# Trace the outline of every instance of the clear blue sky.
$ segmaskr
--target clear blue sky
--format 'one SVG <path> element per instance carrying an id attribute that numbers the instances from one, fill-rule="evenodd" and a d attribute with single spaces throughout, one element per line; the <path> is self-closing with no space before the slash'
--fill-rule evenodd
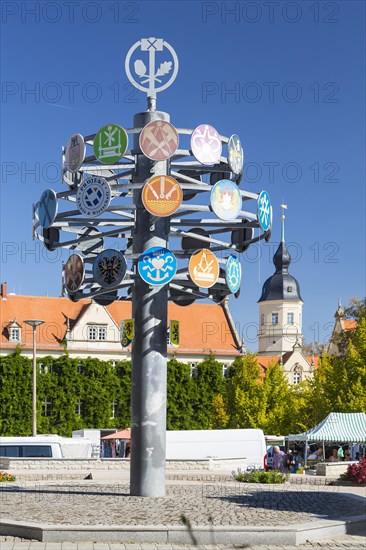
<path id="1" fill-rule="evenodd" d="M 308 342 L 327 339 L 339 297 L 345 305 L 351 296 L 365 296 L 365 76 L 365 3 L 361 1 L 233 2 L 147 2 L 121 1 L 79 2 L 2 2 L 2 114 L 1 147 L 2 160 L 1 209 L 2 281 L 7 281 L 10 291 L 31 295 L 60 295 L 62 255 L 47 253 L 40 242 L 31 240 L 32 204 L 39 199 L 44 189 L 66 190 L 60 181 L 61 147 L 75 131 L 88 136 L 110 121 L 130 128 L 134 114 L 146 108 L 146 95 L 140 92 L 131 93 L 124 70 L 124 58 L 130 46 L 142 37 L 162 37 L 175 48 L 181 64 L 175 84 L 158 96 L 158 109 L 170 112 L 172 124 L 193 128 L 202 123 L 210 123 L 224 135 L 239 134 L 243 144 L 246 164 L 242 187 L 251 191 L 268 190 L 274 207 L 273 242 L 251 249 L 242 257 L 243 279 L 241 297 L 229 299 L 233 316 L 243 330 L 249 347 L 256 350 L 253 324 L 258 322 L 258 300 L 263 282 L 274 272 L 272 257 L 280 237 L 280 203 L 287 202 L 286 239 L 294 259 L 289 271 L 300 281 L 303 300 L 303 331 Z"/>

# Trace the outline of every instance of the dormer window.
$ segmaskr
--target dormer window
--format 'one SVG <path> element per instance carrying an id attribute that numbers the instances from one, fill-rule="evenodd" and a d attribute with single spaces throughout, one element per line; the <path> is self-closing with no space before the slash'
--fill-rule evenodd
<path id="1" fill-rule="evenodd" d="M 288 293 L 292 293 L 292 286 L 287 286 L 287 291 Z"/>
<path id="2" fill-rule="evenodd" d="M 9 338 L 9 342 L 14 342 L 18 343 L 21 342 L 21 327 L 15 320 L 9 324 L 7 328 L 8 330 Z"/>
<path id="3" fill-rule="evenodd" d="M 92 325 L 87 327 L 87 336 L 88 340 L 93 341 L 103 341 L 107 340 L 107 326 L 99 325 Z"/>

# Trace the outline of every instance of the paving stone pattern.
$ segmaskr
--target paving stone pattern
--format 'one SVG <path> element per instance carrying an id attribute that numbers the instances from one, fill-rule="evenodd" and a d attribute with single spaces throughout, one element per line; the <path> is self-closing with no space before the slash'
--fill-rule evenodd
<path id="1" fill-rule="evenodd" d="M 343 536 L 326 541 L 308 543 L 298 546 L 245 546 L 245 544 L 233 546 L 213 545 L 196 545 L 196 546 L 168 544 L 157 544 L 145 543 L 141 544 L 97 543 L 69 543 L 46 543 L 31 541 L 24 541 L 24 539 L 0 536 L 0 546 L 1 550 L 313 550 L 317 548 L 332 550 L 363 550 L 365 547 L 365 538 L 354 536 Z"/>
<path id="2" fill-rule="evenodd" d="M 318 519 L 343 519 L 348 516 L 359 515 L 365 511 L 359 500 L 337 492 L 335 487 L 294 487 L 289 484 L 281 486 L 258 486 L 235 483 L 168 485 L 166 497 L 157 499 L 129 496 L 129 484 L 96 484 L 84 482 L 78 484 L 50 483 L 6 486 L 2 484 L 0 488 L 0 505 L 3 518 L 49 524 L 92 525 L 182 525 L 185 517 L 193 525 L 232 526 L 255 525 L 281 526 L 314 521 Z"/>

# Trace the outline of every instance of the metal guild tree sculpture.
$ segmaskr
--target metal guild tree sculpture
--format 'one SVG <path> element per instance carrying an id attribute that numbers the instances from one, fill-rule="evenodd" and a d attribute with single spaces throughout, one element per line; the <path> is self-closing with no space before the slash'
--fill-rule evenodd
<path id="1" fill-rule="evenodd" d="M 194 129 L 176 128 L 171 124 L 169 114 L 156 110 L 156 94 L 171 85 L 178 73 L 178 60 L 174 49 L 162 39 L 150 38 L 141 40 L 132 46 L 126 57 L 126 72 L 131 84 L 148 95 L 148 110 L 135 115 L 133 128 L 125 128 L 115 123 L 108 123 L 94 135 L 73 134 L 63 150 L 63 181 L 69 186 L 66 191 L 45 190 L 34 208 L 33 227 L 34 237 L 42 241 L 48 250 L 67 249 L 71 252 L 63 268 L 63 288 L 73 302 L 87 297 L 105 306 L 116 300 L 132 300 L 134 335 L 132 351 L 131 436 L 131 494 L 145 496 L 165 496 L 167 305 L 168 299 L 184 307 L 200 299 L 209 299 L 219 303 L 230 294 L 239 296 L 241 280 L 241 266 L 238 256 L 253 243 L 270 237 L 272 218 L 271 204 L 267 192 L 255 193 L 240 189 L 244 158 L 240 138 L 235 134 L 228 138 L 220 134 L 210 124 L 201 124 Z M 254 204 L 253 213 L 243 206 Z"/>

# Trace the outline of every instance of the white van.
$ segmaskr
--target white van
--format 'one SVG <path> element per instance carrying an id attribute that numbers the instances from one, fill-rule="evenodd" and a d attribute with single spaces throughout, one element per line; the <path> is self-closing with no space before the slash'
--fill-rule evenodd
<path id="1" fill-rule="evenodd" d="M 89 439 L 83 438 L 66 438 L 55 435 L 38 435 L 30 437 L 0 437 L 0 457 L 17 458 L 91 458 L 92 454 L 92 443 Z"/>
<path id="2" fill-rule="evenodd" d="M 240 459 L 241 463 L 240 467 L 244 469 L 249 466 L 257 468 L 265 468 L 266 446 L 263 431 L 258 429 L 223 429 L 221 430 L 197 430 L 175 431 L 167 431 L 166 438 L 166 458 L 174 460 L 201 460 L 211 458 L 231 460 L 232 459 Z"/>

